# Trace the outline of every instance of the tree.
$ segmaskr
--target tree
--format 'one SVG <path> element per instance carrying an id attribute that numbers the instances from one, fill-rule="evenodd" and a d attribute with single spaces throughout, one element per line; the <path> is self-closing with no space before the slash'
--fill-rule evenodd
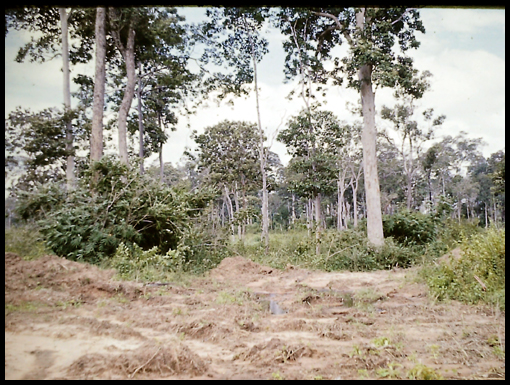
<path id="1" fill-rule="evenodd" d="M 39 112 L 32 112 L 28 109 L 18 108 L 11 112 L 5 122 L 6 158 L 6 178 L 18 168 L 26 172 L 15 185 L 19 189 L 27 190 L 39 183 L 43 183 L 47 181 L 59 181 L 65 178 L 69 153 L 65 145 L 66 141 L 67 122 L 71 120 L 76 144 L 86 147 L 89 133 L 89 123 L 82 110 L 75 110 L 72 115 L 52 107 Z"/>
<path id="2" fill-rule="evenodd" d="M 243 234 L 244 226 L 248 214 L 247 193 L 254 190 L 260 183 L 261 176 L 258 162 L 259 158 L 258 145 L 258 133 L 256 124 L 245 122 L 234 122 L 225 120 L 213 126 L 206 127 L 203 134 L 199 134 L 194 130 L 192 137 L 198 145 L 196 152 L 198 170 L 205 174 L 206 183 L 222 187 L 224 203 L 233 230 L 235 221 L 238 225 L 238 235 L 241 240 Z M 235 207 L 232 201 L 231 196 L 233 196 Z"/>
<path id="3" fill-rule="evenodd" d="M 337 171 L 335 167 L 335 160 L 336 150 L 343 145 L 342 130 L 337 118 L 331 111 L 319 111 L 316 106 L 312 106 L 310 114 L 307 109 L 302 109 L 298 115 L 290 118 L 285 129 L 278 134 L 277 139 L 287 146 L 287 151 L 292 158 L 288 166 L 296 173 L 297 179 L 291 182 L 291 189 L 300 195 L 315 200 L 315 221 L 317 244 L 315 253 L 320 254 L 321 208 L 321 194 L 327 194 L 334 191 L 334 183 L 337 177 Z"/>
<path id="4" fill-rule="evenodd" d="M 413 189 L 419 167 L 418 159 L 421 157 L 422 148 L 425 143 L 433 138 L 434 132 L 434 128 L 441 126 L 445 118 L 444 114 L 433 120 L 433 109 L 428 109 L 423 112 L 424 121 L 432 123 L 427 129 L 421 128 L 416 120 L 411 120 L 414 114 L 416 97 L 412 95 L 406 95 L 403 89 L 396 88 L 395 95 L 397 102 L 393 109 L 383 105 L 381 112 L 381 117 L 393 123 L 393 127 L 399 136 L 400 142 L 400 147 L 399 151 L 407 181 L 406 196 L 406 202 L 407 210 L 411 210 L 412 205 Z M 429 85 L 426 79 L 431 75 L 427 70 L 416 82 L 422 82 L 423 89 L 428 89 Z M 386 136 L 387 140 L 392 141 L 390 137 Z"/>
<path id="5" fill-rule="evenodd" d="M 403 55 L 396 56 L 393 51 L 396 38 L 402 52 L 420 46 L 414 35 L 415 31 L 425 32 L 416 10 L 400 8 L 282 8 L 278 18 L 283 33 L 289 36 L 289 41 L 295 39 L 291 29 L 298 29 L 305 32 L 306 42 L 303 46 L 307 52 L 306 56 L 314 73 L 314 83 L 325 84 L 331 79 L 334 86 L 343 83 L 342 73 L 346 75 L 348 86 L 360 91 L 363 116 L 363 130 L 362 135 L 364 174 L 367 209 L 367 231 L 370 242 L 375 245 L 382 245 L 383 237 L 379 181 L 377 171 L 375 113 L 375 98 L 372 86 L 393 87 L 400 84 L 407 93 L 420 97 L 424 90 L 412 80 L 415 71 L 412 67 L 412 59 Z M 284 47 L 288 53 L 285 71 L 289 78 L 295 76 L 300 68 L 299 61 L 295 57 L 302 54 L 294 51 L 290 42 L 285 42 Z M 343 42 L 343 38 L 349 43 L 350 55 L 341 59 L 337 57 L 333 60 L 334 67 L 329 70 L 323 65 L 324 61 L 331 58 L 332 50 Z"/>
<path id="6" fill-rule="evenodd" d="M 134 94 L 136 82 L 135 65 L 135 26 L 139 16 L 137 10 L 133 9 L 122 10 L 117 8 L 109 7 L 108 12 L 112 36 L 116 46 L 123 58 L 126 70 L 127 78 L 127 82 L 124 91 L 124 95 L 119 109 L 118 118 L 118 140 L 120 160 L 126 165 L 130 162 L 128 161 L 127 140 L 127 118 Z M 126 36 L 121 37 L 121 30 L 127 30 Z M 124 12 L 126 16 L 122 17 Z"/>
<path id="7" fill-rule="evenodd" d="M 66 172 L 67 188 L 72 189 L 76 184 L 74 168 L 75 167 L 73 139 L 74 135 L 72 128 L 71 118 L 72 114 L 71 107 L 70 78 L 69 63 L 86 62 L 92 57 L 89 52 L 91 45 L 91 36 L 84 33 L 90 22 L 90 13 L 84 10 L 71 9 L 69 15 L 66 8 L 55 8 L 44 6 L 11 9 L 7 9 L 5 14 L 6 28 L 6 36 L 9 29 L 22 30 L 42 33 L 41 37 L 37 39 L 31 38 L 31 41 L 19 49 L 16 61 L 22 63 L 28 55 L 31 61 L 42 62 L 61 56 L 62 60 L 64 105 L 66 122 L 66 136 L 65 147 L 68 155 L 67 160 Z M 69 47 L 69 37 L 74 38 L 81 37 L 79 46 Z"/>
<path id="8" fill-rule="evenodd" d="M 106 24 L 106 9 L 103 7 L 98 7 L 96 13 L 95 39 L 96 43 L 95 74 L 93 101 L 93 113 L 91 134 L 90 143 L 90 160 L 91 164 L 95 161 L 101 160 L 103 153 L 103 113 L 104 109 L 105 77 L 106 42 L 106 34 L 105 30 Z M 98 176 L 96 173 L 91 182 L 95 185 Z"/>
<path id="9" fill-rule="evenodd" d="M 259 156 L 260 170 L 262 177 L 262 206 L 261 210 L 262 224 L 262 232 L 261 237 L 267 250 L 269 246 L 269 230 L 268 197 L 266 165 L 267 161 L 267 153 L 264 149 L 264 133 L 261 123 L 259 101 L 259 90 L 257 72 L 257 64 L 268 51 L 267 47 L 268 43 L 266 39 L 260 37 L 260 30 L 265 20 L 269 15 L 269 8 L 239 7 L 228 7 L 230 8 L 213 9 L 207 10 L 207 14 L 210 18 L 210 23 L 216 26 L 207 30 L 211 34 L 208 39 L 209 45 L 213 47 L 213 51 L 208 56 L 216 59 L 218 63 L 222 61 L 226 62 L 228 66 L 234 69 L 234 78 L 239 88 L 233 92 L 238 95 L 242 93 L 240 86 L 244 83 L 254 83 L 259 141 Z M 226 37 L 224 39 L 219 36 L 226 33 Z"/>

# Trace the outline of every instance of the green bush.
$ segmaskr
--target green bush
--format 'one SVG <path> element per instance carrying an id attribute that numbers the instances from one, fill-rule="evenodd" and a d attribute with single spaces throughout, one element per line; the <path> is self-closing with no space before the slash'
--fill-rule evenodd
<path id="1" fill-rule="evenodd" d="M 462 257 L 445 262 L 435 267 L 425 267 L 422 271 L 432 295 L 436 296 L 438 300 L 451 299 L 459 300 L 468 303 L 477 303 L 481 301 L 486 303 L 497 304 L 504 309 L 505 305 L 505 229 L 490 228 L 486 231 L 476 234 L 461 243 Z M 475 275 L 481 280 L 486 289 L 476 280 Z"/>
<path id="2" fill-rule="evenodd" d="M 376 248 L 369 244 L 366 235 L 363 231 L 348 229 L 340 231 L 332 230 L 324 232 L 321 238 L 321 253 L 316 256 L 315 249 L 316 243 L 314 234 L 309 238 L 307 230 L 291 230 L 284 234 L 274 233 L 270 234 L 270 246 L 267 254 L 261 242 L 248 245 L 242 242 L 236 242 L 231 245 L 232 252 L 249 258 L 256 262 L 276 268 L 283 269 L 289 264 L 311 269 L 316 269 L 328 271 L 346 270 L 353 271 L 366 271 L 384 269 L 389 269 L 397 265 L 401 267 L 408 267 L 419 261 L 421 253 L 414 248 L 400 245 L 391 238 L 385 239 L 385 244 L 381 247 Z"/>
<path id="3" fill-rule="evenodd" d="M 365 234 L 354 230 L 346 230 L 338 232 L 331 232 L 324 237 L 324 245 L 330 244 L 328 252 L 324 259 L 322 268 L 327 271 L 341 270 L 362 271 L 389 269 L 397 265 L 404 268 L 411 266 L 419 257 L 419 253 L 412 248 L 401 245 L 396 242 L 390 237 L 385 239 L 384 245 L 380 247 L 375 247 L 370 244 Z"/>
<path id="4" fill-rule="evenodd" d="M 392 215 L 383 215 L 383 231 L 385 237 L 393 237 L 394 240 L 400 244 L 407 246 L 422 245 L 432 242 L 435 238 L 437 234 L 437 229 L 438 221 L 432 216 L 416 212 L 403 211 Z"/>
<path id="5" fill-rule="evenodd" d="M 480 227 L 478 218 L 468 220 L 463 218 L 459 223 L 459 219 L 450 218 L 446 218 L 441 221 L 437 239 L 449 249 L 457 247 L 462 239 L 466 239 L 476 234 L 482 233 L 484 229 Z"/>
<path id="6" fill-rule="evenodd" d="M 170 250 L 186 250 L 185 257 L 193 263 L 209 266 L 205 254 L 209 254 L 216 262 L 225 246 L 221 233 L 208 230 L 200 221 L 215 193 L 212 189 L 204 189 L 191 192 L 169 187 L 145 176 L 140 176 L 135 168 L 130 170 L 111 157 L 105 157 L 101 162 L 97 162 L 92 170 L 86 170 L 79 186 L 71 192 L 54 199 L 54 189 L 44 186 L 26 194 L 19 202 L 18 207 L 26 216 L 38 219 L 37 223 L 48 247 L 57 255 L 65 258 L 98 264 L 114 255 L 121 243 L 133 250 L 137 247 L 147 251 L 155 248 L 165 255 Z M 45 211 L 45 216 L 41 218 L 35 209 L 51 199 L 51 211 Z M 94 170 L 99 173 L 99 178 L 91 195 L 89 184 Z M 38 204 L 26 202 L 43 202 Z"/>

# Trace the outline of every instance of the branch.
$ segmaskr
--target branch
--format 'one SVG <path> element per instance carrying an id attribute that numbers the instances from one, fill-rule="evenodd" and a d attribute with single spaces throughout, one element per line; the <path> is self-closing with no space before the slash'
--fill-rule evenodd
<path id="1" fill-rule="evenodd" d="M 408 11 L 418 9 L 416 8 L 407 8 L 399 18 L 391 23 L 392 26 L 394 24 L 401 20 Z"/>
<path id="2" fill-rule="evenodd" d="M 151 362 L 152 360 L 157 355 L 161 348 L 161 346 L 159 346 L 157 350 L 151 358 L 144 364 L 140 366 L 131 374 L 130 378 L 133 378 L 136 373 L 142 368 Z"/>
<path id="3" fill-rule="evenodd" d="M 336 27 L 332 26 L 328 27 L 319 37 L 319 39 L 327 32 L 335 29 L 342 30 L 342 33 L 351 46 L 353 46 L 353 41 L 347 31 L 345 27 L 342 25 L 337 17 L 331 14 L 322 12 L 311 12 L 314 14 L 318 16 L 322 16 L 330 18 L 335 21 Z"/>

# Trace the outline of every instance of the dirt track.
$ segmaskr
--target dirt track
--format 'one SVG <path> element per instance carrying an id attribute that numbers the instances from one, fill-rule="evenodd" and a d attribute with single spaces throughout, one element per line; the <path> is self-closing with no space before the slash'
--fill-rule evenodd
<path id="1" fill-rule="evenodd" d="M 440 375 L 447 379 L 505 379 L 504 351 L 505 341 L 505 314 L 489 308 L 469 306 L 455 302 L 436 304 L 427 297 L 426 287 L 413 282 L 414 270 L 381 271 L 366 273 L 335 272 L 331 273 L 307 271 L 290 266 L 283 271 L 261 266 L 241 257 L 227 258 L 205 277 L 197 278 L 187 285 L 172 283 L 148 286 L 140 283 L 116 281 L 113 272 L 51 256 L 27 262 L 13 253 L 5 253 L 5 379 L 323 379 L 406 378 L 410 372 L 417 376 Z"/>

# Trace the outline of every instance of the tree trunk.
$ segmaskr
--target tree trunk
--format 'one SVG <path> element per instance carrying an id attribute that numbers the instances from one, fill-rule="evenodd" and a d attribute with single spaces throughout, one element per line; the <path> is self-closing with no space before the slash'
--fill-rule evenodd
<path id="1" fill-rule="evenodd" d="M 225 196 L 227 203 L 227 211 L 229 216 L 229 220 L 231 224 L 232 237 L 235 234 L 233 221 L 234 215 L 232 202 L 229 195 L 229 191 L 227 186 L 225 184 Z"/>
<path id="2" fill-rule="evenodd" d="M 376 140 L 375 111 L 374 95 L 371 82 L 371 66 L 364 65 L 360 68 L 359 77 L 361 81 L 361 94 L 364 126 L 362 135 L 363 151 L 364 174 L 367 212 L 367 235 L 370 242 L 377 246 L 384 245 L 384 240 L 380 196 L 380 188 L 377 170 Z"/>
<path id="3" fill-rule="evenodd" d="M 135 31 L 133 25 L 133 21 L 131 20 L 128 27 L 128 36 L 126 45 L 123 44 L 120 38 L 120 28 L 117 24 L 117 12 L 114 8 L 109 8 L 110 14 L 110 20 L 113 25 L 112 28 L 112 36 L 118 49 L 121 53 L 125 63 L 127 75 L 127 81 L 122 102 L 118 114 L 118 138 L 120 159 L 124 164 L 129 165 L 127 145 L 127 118 L 131 105 L 134 96 L 136 81 L 134 48 L 135 38 Z"/>
<path id="4" fill-rule="evenodd" d="M 143 140 L 144 136 L 144 130 L 142 114 L 141 88 L 142 87 L 141 82 L 141 64 L 139 64 L 138 79 L 138 86 L 137 93 L 138 103 L 137 107 L 138 111 L 139 135 L 139 147 L 140 169 L 140 174 L 143 175 L 144 173 L 144 144 Z"/>
<path id="5" fill-rule="evenodd" d="M 164 173 L 163 154 L 163 144 L 164 143 L 160 142 L 159 147 L 159 161 L 160 167 L 159 174 L 161 183 L 163 183 L 164 177 Z M 162 124 L 160 112 L 158 110 L 157 116 L 158 114 L 158 122 L 160 128 Z"/>
<path id="6" fill-rule="evenodd" d="M 250 35 L 249 37 L 252 53 L 252 58 L 254 69 L 254 79 L 256 102 L 257 119 L 258 123 L 259 137 L 259 158 L 262 177 L 262 231 L 261 238 L 264 242 L 265 248 L 267 253 L 269 246 L 269 234 L 268 230 L 269 226 L 268 203 L 267 178 L 267 173 L 265 168 L 266 164 L 266 157 L 264 153 L 264 143 L 263 132 L 261 124 L 259 102 L 257 68 L 255 53 L 255 49 Z"/>
<path id="7" fill-rule="evenodd" d="M 90 144 L 90 162 L 99 161 L 103 155 L 103 124 L 104 102 L 105 80 L 105 68 L 106 46 L 105 28 L 106 10 L 102 7 L 98 7 L 96 15 L 95 38 L 96 48 L 95 71 L 94 91 L 93 102 L 93 113 L 91 133 Z M 92 178 L 94 184 L 97 183 L 97 172 Z"/>
<path id="8" fill-rule="evenodd" d="M 371 65 L 364 64 L 359 69 L 360 88 L 363 118 L 363 126 L 362 137 L 365 189 L 366 193 L 367 217 L 367 234 L 369 242 L 376 246 L 380 246 L 384 244 L 381 207 L 380 190 L 377 168 L 376 139 L 375 114 L 375 97 L 373 92 L 371 79 L 372 71 Z M 363 9 L 356 13 L 357 27 L 363 32 L 365 20 L 365 10 Z"/>
<path id="9" fill-rule="evenodd" d="M 315 204 L 316 236 L 316 255 L 320 255 L 320 244 L 321 222 L 321 195 L 322 194 L 318 193 L 315 199 Z"/>
<path id="10" fill-rule="evenodd" d="M 69 114 L 71 107 L 70 80 L 69 59 L 68 36 L 68 17 L 65 8 L 59 8 L 61 25 L 62 44 L 63 76 L 64 102 L 65 112 Z M 74 172 L 75 159 L 73 154 L 73 141 L 74 139 L 71 118 L 67 115 L 66 122 L 66 150 L 69 154 L 67 157 L 66 178 L 68 191 L 72 190 L 75 186 L 76 182 Z"/>
<path id="11" fill-rule="evenodd" d="M 294 225 L 296 219 L 295 208 L 295 196 L 292 192 L 292 206 L 291 204 L 292 212 L 292 225 Z"/>

